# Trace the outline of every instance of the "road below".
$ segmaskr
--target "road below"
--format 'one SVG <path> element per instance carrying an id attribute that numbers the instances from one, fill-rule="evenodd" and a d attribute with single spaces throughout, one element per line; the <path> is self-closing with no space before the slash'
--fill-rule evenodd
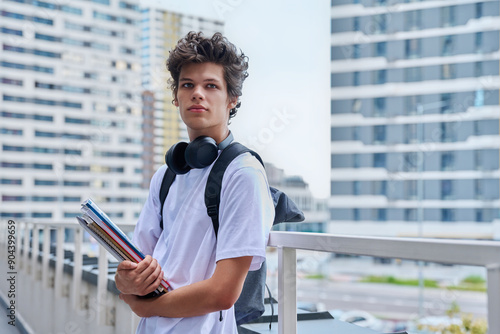
<path id="1" fill-rule="evenodd" d="M 356 309 L 367 311 L 377 316 L 390 319 L 407 320 L 414 318 L 419 315 L 420 305 L 419 287 L 413 287 L 370 283 L 348 282 L 333 282 L 326 280 L 298 279 L 298 301 L 315 303 L 326 310 L 337 309 L 347 310 Z M 487 317 L 487 298 L 485 293 L 462 291 L 454 291 L 442 289 L 430 289 L 424 289 L 421 306 L 424 316 L 444 316 L 454 301 L 459 305 L 462 312 L 472 314 L 476 316 Z"/>
<path id="2" fill-rule="evenodd" d="M 451 290 L 436 288 L 424 288 L 422 294 L 419 287 L 374 283 L 363 283 L 358 281 L 366 275 L 391 275 L 397 277 L 418 277 L 418 267 L 410 263 L 404 263 L 400 266 L 392 265 L 376 265 L 369 261 L 357 260 L 347 260 L 335 261 L 313 258 L 316 262 L 323 265 L 302 265 L 307 259 L 298 264 L 297 295 L 298 302 L 315 303 L 319 310 L 364 310 L 384 319 L 405 320 L 414 319 L 420 315 L 425 316 L 444 316 L 454 302 L 459 305 L 461 313 L 470 313 L 477 317 L 487 317 L 487 293 L 478 292 Z M 474 268 L 430 266 L 425 268 L 426 278 L 431 278 L 441 282 L 457 281 L 471 275 L 479 275 L 483 273 Z M 277 271 L 273 270 L 275 263 L 271 257 L 268 263 L 269 273 L 267 282 L 273 294 L 277 295 Z M 304 267 L 309 275 L 319 272 L 326 272 L 325 279 L 304 279 Z"/>

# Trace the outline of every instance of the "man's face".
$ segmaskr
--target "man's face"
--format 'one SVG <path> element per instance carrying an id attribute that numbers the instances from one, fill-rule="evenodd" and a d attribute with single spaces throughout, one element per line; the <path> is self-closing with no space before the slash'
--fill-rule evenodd
<path id="1" fill-rule="evenodd" d="M 183 66 L 180 72 L 178 87 L 174 103 L 179 109 L 181 118 L 187 127 L 190 139 L 193 140 L 200 135 L 210 136 L 218 142 L 222 141 L 228 133 L 228 127 L 229 111 L 236 105 L 236 98 L 230 99 L 227 93 L 227 86 L 224 76 L 224 70 L 221 64 L 209 63 L 191 63 Z"/>

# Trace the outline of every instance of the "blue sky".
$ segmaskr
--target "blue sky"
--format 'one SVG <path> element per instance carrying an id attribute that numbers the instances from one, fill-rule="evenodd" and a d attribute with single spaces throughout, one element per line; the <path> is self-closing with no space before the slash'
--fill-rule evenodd
<path id="1" fill-rule="evenodd" d="M 330 43 L 330 1 L 324 0 L 307 1 L 303 0 L 203 0 L 187 0 L 183 1 L 163 0 L 149 0 L 154 4 L 173 11 L 225 21 L 225 35 L 250 58 L 249 76 L 243 87 L 242 107 L 230 126 L 237 140 L 258 151 L 265 161 L 270 162 L 283 169 L 287 175 L 301 175 L 309 184 L 311 190 L 316 197 L 328 198 L 330 183 Z"/>

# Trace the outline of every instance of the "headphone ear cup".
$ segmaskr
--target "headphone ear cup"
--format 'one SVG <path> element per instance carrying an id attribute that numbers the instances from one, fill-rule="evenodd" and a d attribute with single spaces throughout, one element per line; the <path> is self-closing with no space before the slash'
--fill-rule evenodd
<path id="1" fill-rule="evenodd" d="M 186 174 L 191 168 L 187 163 L 185 157 L 186 148 L 188 147 L 188 143 L 184 142 L 179 142 L 171 147 L 167 152 L 165 156 L 165 160 L 168 167 L 170 169 L 176 174 Z"/>
<path id="2" fill-rule="evenodd" d="M 205 136 L 200 136 L 191 142 L 188 146 L 185 151 L 185 160 L 190 167 L 195 168 L 204 168 L 208 166 L 215 161 L 218 155 L 218 150 L 216 141 L 213 138 Z"/>

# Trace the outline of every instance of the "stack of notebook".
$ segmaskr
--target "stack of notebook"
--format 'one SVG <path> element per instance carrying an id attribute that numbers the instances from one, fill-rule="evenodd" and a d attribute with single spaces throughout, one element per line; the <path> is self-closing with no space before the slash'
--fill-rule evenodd
<path id="1" fill-rule="evenodd" d="M 144 259 L 144 254 L 134 245 L 120 228 L 112 222 L 106 214 L 90 199 L 81 204 L 82 217 L 76 217 L 80 225 L 104 247 L 109 252 L 119 261 L 128 260 L 137 263 Z M 164 278 L 154 295 L 164 294 L 171 287 Z"/>

